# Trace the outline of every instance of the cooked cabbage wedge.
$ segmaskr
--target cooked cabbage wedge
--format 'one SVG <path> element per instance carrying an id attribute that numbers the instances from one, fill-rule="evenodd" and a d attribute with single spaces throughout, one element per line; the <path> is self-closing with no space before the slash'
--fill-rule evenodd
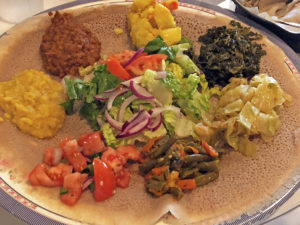
<path id="1" fill-rule="evenodd" d="M 210 126 L 224 131 L 224 137 L 227 143 L 234 149 L 239 151 L 246 156 L 251 156 L 257 151 L 257 146 L 249 140 L 249 137 L 255 135 L 260 135 L 264 141 L 268 141 L 273 136 L 280 125 L 280 121 L 278 113 L 279 109 L 284 105 L 290 105 L 292 98 L 282 90 L 275 79 L 265 74 L 260 74 L 253 77 L 249 82 L 244 78 L 232 78 L 229 84 L 222 89 L 218 107 L 215 113 L 215 120 L 208 125 Z"/>

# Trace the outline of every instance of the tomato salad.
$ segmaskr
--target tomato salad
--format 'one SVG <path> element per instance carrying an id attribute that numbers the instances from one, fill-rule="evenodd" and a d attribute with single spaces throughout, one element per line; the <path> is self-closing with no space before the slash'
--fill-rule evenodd
<path id="1" fill-rule="evenodd" d="M 113 196 L 116 187 L 127 188 L 130 181 L 130 174 L 128 168 L 128 160 L 135 162 L 141 160 L 141 153 L 134 145 L 120 146 L 116 149 L 105 146 L 101 132 L 95 132 L 82 135 L 78 140 L 67 137 L 59 142 L 59 147 L 45 148 L 44 162 L 37 165 L 32 171 L 29 176 L 30 183 L 34 186 L 57 187 L 61 187 L 60 192 L 60 197 L 62 202 L 68 205 L 74 205 L 80 198 L 83 191 L 89 187 L 93 193 L 95 201 L 103 201 Z"/>

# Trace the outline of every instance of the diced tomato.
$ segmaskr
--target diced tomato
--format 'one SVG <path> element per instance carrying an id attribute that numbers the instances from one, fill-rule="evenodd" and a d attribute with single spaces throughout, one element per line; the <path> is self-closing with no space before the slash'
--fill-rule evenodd
<path id="1" fill-rule="evenodd" d="M 90 156 L 100 152 L 104 151 L 105 147 L 103 140 L 101 138 L 100 132 L 95 132 L 88 134 L 84 134 L 79 138 L 78 143 L 79 146 L 83 147 L 83 153 L 88 156 Z"/>
<path id="2" fill-rule="evenodd" d="M 107 69 L 110 73 L 115 75 L 116 76 L 121 80 L 128 80 L 132 78 L 129 73 L 125 70 L 118 60 L 114 58 L 109 58 L 105 60 L 105 62 L 107 65 Z"/>
<path id="3" fill-rule="evenodd" d="M 53 180 L 48 176 L 47 171 L 48 169 L 45 163 L 39 163 L 31 172 L 29 175 L 29 180 L 31 184 L 31 185 L 36 186 L 55 187 L 59 186 L 61 185 L 61 181 L 57 180 Z"/>
<path id="4" fill-rule="evenodd" d="M 44 161 L 47 165 L 52 166 L 58 165 L 58 164 L 62 158 L 63 154 L 62 155 L 62 150 L 58 147 L 54 148 L 46 148 L 45 150 L 44 157 Z"/>
<path id="5" fill-rule="evenodd" d="M 102 160 L 112 168 L 116 175 L 117 174 L 122 170 L 124 164 L 126 164 L 126 160 L 125 157 L 117 152 L 117 151 L 112 148 L 108 147 L 104 153 L 103 154 L 101 158 Z"/>
<path id="6" fill-rule="evenodd" d="M 129 186 L 130 178 L 131 178 L 130 173 L 128 170 L 129 169 L 123 168 L 122 170 L 116 178 L 116 185 L 119 187 L 123 188 L 127 188 Z"/>
<path id="7" fill-rule="evenodd" d="M 172 11 L 173 10 L 177 10 L 178 8 L 178 0 L 168 0 L 163 2 L 162 1 L 162 5 L 163 5 L 168 8 L 168 9 Z"/>
<path id="8" fill-rule="evenodd" d="M 94 192 L 94 199 L 97 201 L 102 201 L 107 199 L 111 197 L 114 193 L 115 186 L 116 182 L 114 174 L 112 168 L 99 158 L 94 158 L 93 162 L 94 174 L 95 189 Z"/>
<path id="9" fill-rule="evenodd" d="M 46 148 L 45 150 L 44 157 L 44 161 L 47 165 L 51 166 L 55 165 L 53 164 L 54 154 L 54 149 L 52 148 Z"/>
<path id="10" fill-rule="evenodd" d="M 72 206 L 76 204 L 80 198 L 82 193 L 82 186 L 85 180 L 87 179 L 88 175 L 86 174 L 81 174 L 78 172 L 74 172 L 76 173 L 69 174 L 64 177 L 63 186 L 68 191 L 66 194 L 62 194 L 60 197 L 62 202 L 70 206 Z"/>
<path id="11" fill-rule="evenodd" d="M 73 167 L 71 165 L 63 164 L 65 163 L 61 163 L 57 165 L 57 166 L 49 168 L 47 172 L 48 176 L 52 179 L 51 180 L 57 181 L 61 184 L 59 185 L 63 185 L 64 179 L 65 176 L 72 173 Z"/>
<path id="12" fill-rule="evenodd" d="M 162 70 L 161 69 L 162 65 L 162 61 L 167 59 L 167 55 L 163 54 L 152 54 L 154 55 L 142 56 L 140 57 L 135 60 L 127 66 L 125 68 L 129 73 L 130 75 L 135 76 L 143 75 L 146 70 L 149 69 L 156 71 Z"/>
<path id="13" fill-rule="evenodd" d="M 78 148 L 78 144 L 76 140 L 74 139 L 75 140 L 70 140 L 65 143 L 63 147 L 63 152 L 64 156 L 73 167 L 76 172 L 80 172 L 86 168 L 87 167 L 87 163 L 85 158 L 83 156 L 79 151 Z"/>
<path id="14" fill-rule="evenodd" d="M 127 162 L 128 159 L 135 161 L 137 161 L 141 159 L 141 153 L 137 148 L 136 146 L 132 145 L 128 145 L 126 146 L 119 146 L 116 151 L 120 154 L 124 156 Z"/>
<path id="15" fill-rule="evenodd" d="M 126 50 L 122 52 L 121 53 L 112 55 L 108 57 L 107 58 L 107 59 L 111 58 L 115 58 L 118 62 L 119 61 L 122 66 L 123 66 L 133 57 L 136 52 L 134 51 Z M 138 57 L 147 55 L 147 53 L 143 53 Z M 100 63 L 105 64 L 105 61 L 100 61 Z"/>
<path id="16" fill-rule="evenodd" d="M 70 141 L 71 139 L 71 138 L 67 136 L 67 137 L 61 140 L 59 144 L 60 148 L 63 149 L 66 143 Z"/>

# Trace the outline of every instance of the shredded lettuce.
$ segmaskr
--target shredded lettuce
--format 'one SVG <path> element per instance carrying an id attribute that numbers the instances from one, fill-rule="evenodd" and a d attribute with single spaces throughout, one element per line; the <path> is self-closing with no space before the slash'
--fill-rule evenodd
<path id="1" fill-rule="evenodd" d="M 105 139 L 105 141 L 107 145 L 112 147 L 116 147 L 117 141 L 117 140 L 114 134 L 114 130 L 110 125 L 109 123 L 105 123 L 101 126 L 101 130 Z"/>
<path id="2" fill-rule="evenodd" d="M 176 78 L 180 80 L 181 79 L 182 79 L 184 75 L 184 71 L 183 70 L 178 64 L 171 62 L 171 63 L 167 61 L 166 64 L 166 70 L 172 72 L 175 76 Z"/>
<path id="3" fill-rule="evenodd" d="M 68 95 L 69 99 L 65 102 L 61 104 L 64 107 L 67 114 L 74 114 L 74 105 L 75 101 L 81 101 L 82 105 L 79 111 L 80 115 L 87 119 L 91 127 L 95 130 L 99 130 L 99 126 L 96 119 L 100 111 L 99 106 L 94 101 L 94 97 L 96 94 L 100 94 L 104 91 L 117 87 L 120 83 L 119 79 L 114 75 L 108 72 L 106 65 L 100 65 L 94 68 L 94 78 L 90 82 L 86 82 L 79 79 L 70 80 L 66 77 L 65 80 L 66 91 Z"/>
<path id="4" fill-rule="evenodd" d="M 141 85 L 147 89 L 156 99 L 164 105 L 170 105 L 172 102 L 172 92 L 167 89 L 160 81 L 155 79 L 156 75 L 156 72 L 151 70 L 146 70 L 141 80 Z"/>
<path id="5" fill-rule="evenodd" d="M 161 80 L 161 81 L 168 89 L 172 91 L 174 97 L 173 100 L 175 104 L 179 105 L 182 110 L 188 118 L 196 122 L 202 119 L 202 112 L 206 112 L 209 110 L 210 106 L 209 98 L 214 94 L 219 92 L 217 91 L 218 89 L 212 91 L 207 87 L 207 83 L 204 81 L 205 79 L 204 75 L 199 76 L 196 74 L 191 74 L 186 78 L 179 80 L 173 73 L 169 72 L 166 78 Z M 198 86 L 203 84 L 203 92 L 200 93 L 198 90 Z"/>
<path id="6" fill-rule="evenodd" d="M 95 77 L 92 79 L 91 83 L 93 83 L 97 85 L 97 94 L 100 94 L 107 90 L 115 88 L 119 86 L 120 82 L 119 78 L 116 76 L 110 73 L 107 69 L 107 65 L 105 63 L 104 65 L 100 65 L 95 68 L 94 73 Z"/>
<path id="7" fill-rule="evenodd" d="M 190 120 L 187 117 L 183 116 L 179 117 L 181 118 L 177 118 L 177 119 L 175 127 L 175 134 L 179 137 L 186 137 L 191 135 L 195 137 L 197 136 L 194 131 L 195 123 Z"/>
<path id="8" fill-rule="evenodd" d="M 171 110 L 163 112 L 163 122 L 165 127 L 170 135 L 174 135 L 175 133 L 175 128 L 177 121 L 177 117 L 175 113 L 172 111 Z"/>

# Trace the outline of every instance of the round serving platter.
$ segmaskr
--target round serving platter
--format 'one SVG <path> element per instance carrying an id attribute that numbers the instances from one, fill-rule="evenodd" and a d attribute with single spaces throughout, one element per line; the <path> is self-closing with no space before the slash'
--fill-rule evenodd
<path id="1" fill-rule="evenodd" d="M 14 185 L 15 176 L 8 171 L 10 170 L 1 170 L 9 165 L 6 164 L 5 159 L 0 159 L 0 205 L 10 213 L 27 223 L 32 224 L 81 224 L 86 221 L 75 221 L 62 215 L 56 213 L 38 204 L 31 200 L 31 196 L 23 196 Z M 282 62 L 298 80 L 300 77 L 300 62 L 299 58 L 293 50 L 279 38 L 272 33 L 256 23 L 242 16 L 235 13 L 216 6 L 194 0 L 186 0 L 184 1 L 180 1 L 180 8 L 186 8 L 209 14 L 212 16 L 225 15 L 243 22 L 248 25 L 253 27 L 258 30 L 263 34 L 268 37 L 268 39 L 276 45 L 285 53 L 285 57 L 282 58 Z M 300 171 L 294 171 L 295 176 L 291 177 L 284 185 L 282 185 L 276 193 L 272 193 L 271 197 L 263 207 L 250 212 L 246 212 L 238 217 L 234 218 L 229 221 L 224 218 L 223 224 L 254 224 L 263 222 L 271 215 L 293 195 L 300 187 L 300 176 L 296 173 Z M 78 8 L 93 7 L 98 5 L 109 4 L 128 5 L 133 1 L 123 1 L 119 0 L 113 1 L 102 1 L 80 0 L 79 1 L 68 3 L 48 10 L 42 13 L 58 10 Z M 7 33 L 3 33 L 0 37 L 7 35 Z M 214 222 L 213 220 L 209 220 L 209 224 Z M 220 217 L 216 221 L 219 223 Z"/>

